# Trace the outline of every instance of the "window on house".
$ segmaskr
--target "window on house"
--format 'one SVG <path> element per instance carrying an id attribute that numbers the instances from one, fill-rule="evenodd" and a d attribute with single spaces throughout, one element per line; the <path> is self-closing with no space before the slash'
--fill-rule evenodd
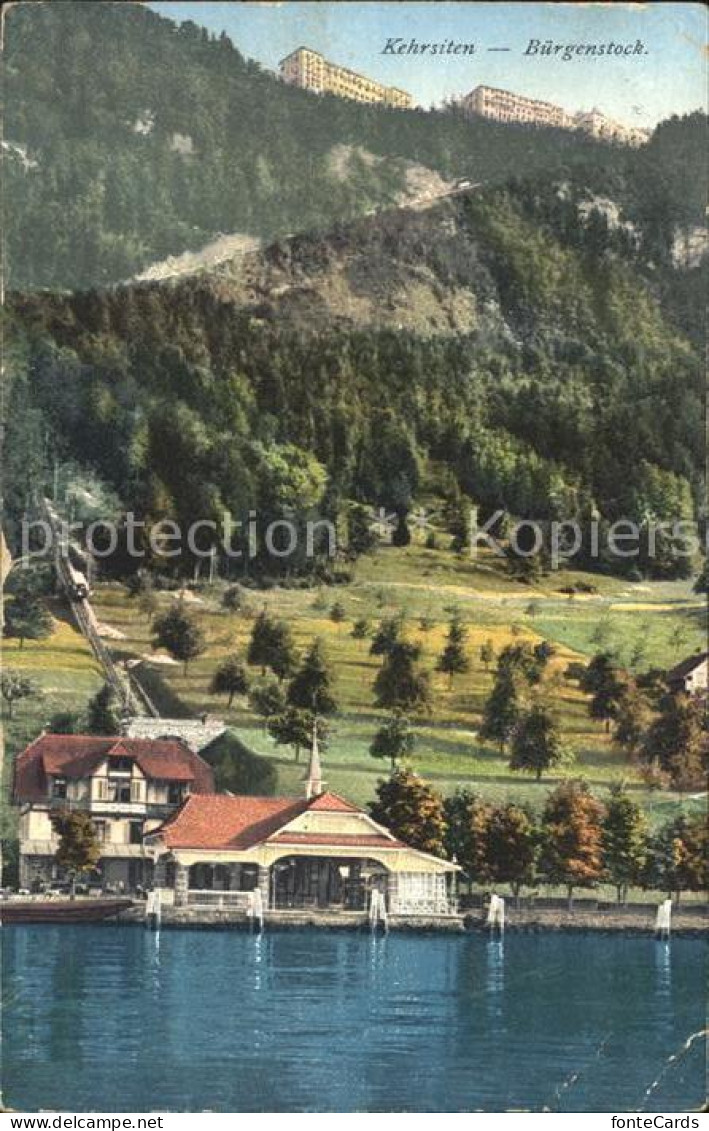
<path id="1" fill-rule="evenodd" d="M 131 758 L 123 756 L 111 756 L 108 761 L 109 763 L 109 773 L 131 774 L 133 766 L 133 761 Z"/>
<path id="2" fill-rule="evenodd" d="M 167 793 L 168 803 L 176 805 L 181 803 L 183 799 L 183 787 L 181 783 L 173 782 L 168 782 Z"/>
<path id="3" fill-rule="evenodd" d="M 129 828 L 129 844 L 138 845 L 142 844 L 143 836 L 143 823 L 140 821 L 131 821 Z"/>
<path id="4" fill-rule="evenodd" d="M 131 789 L 130 782 L 122 778 L 115 779 L 109 777 L 108 782 L 108 800 L 117 803 L 129 803 L 131 800 Z"/>
<path id="5" fill-rule="evenodd" d="M 106 840 L 106 821 L 94 821 L 94 827 L 97 840 L 103 844 Z"/>
<path id="6" fill-rule="evenodd" d="M 61 777 L 54 777 L 52 784 L 52 797 L 56 799 L 67 799 L 67 783 L 65 778 Z"/>

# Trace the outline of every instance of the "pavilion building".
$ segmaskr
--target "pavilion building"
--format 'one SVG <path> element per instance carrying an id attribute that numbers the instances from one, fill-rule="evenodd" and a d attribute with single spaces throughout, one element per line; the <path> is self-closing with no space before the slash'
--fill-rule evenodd
<path id="1" fill-rule="evenodd" d="M 359 807 L 324 788 L 316 742 L 313 746 L 303 799 L 199 794 L 190 795 L 180 809 L 144 839 L 155 860 L 155 884 L 163 904 L 178 907 L 216 906 L 246 909 L 258 888 L 264 910 L 284 911 L 311 908 L 363 913 L 369 908 L 373 890 L 383 894 L 388 915 L 447 915 L 453 913 L 456 864 L 406 845 Z"/>

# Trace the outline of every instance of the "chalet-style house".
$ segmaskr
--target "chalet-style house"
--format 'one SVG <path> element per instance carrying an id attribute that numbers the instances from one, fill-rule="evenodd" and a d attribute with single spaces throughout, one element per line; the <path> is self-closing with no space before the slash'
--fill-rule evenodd
<path id="1" fill-rule="evenodd" d="M 704 651 L 684 660 L 667 673 L 666 680 L 669 689 L 675 693 L 698 694 L 706 694 L 709 682 L 709 652 Z"/>
<path id="2" fill-rule="evenodd" d="M 174 739 L 150 740 L 115 737 L 43 734 L 27 747 L 16 759 L 13 791 L 15 804 L 19 806 L 20 886 L 25 887 L 51 880 L 57 872 L 54 855 L 59 845 L 50 820 L 53 812 L 66 809 L 87 811 L 93 819 L 102 848 L 99 870 L 102 884 L 128 890 L 152 883 L 152 857 L 146 853 L 142 840 L 147 831 L 162 824 L 191 794 L 214 793 L 212 769 L 182 742 Z"/>
<path id="3" fill-rule="evenodd" d="M 259 892 L 264 910 L 313 908 L 359 912 L 369 907 L 373 890 L 382 894 L 389 915 L 446 915 L 451 909 L 457 865 L 406 845 L 354 804 L 323 788 L 316 745 L 312 751 L 304 799 L 191 794 L 177 812 L 146 836 L 146 847 L 155 854 L 155 884 L 163 904 L 246 908 L 256 888 Z"/>

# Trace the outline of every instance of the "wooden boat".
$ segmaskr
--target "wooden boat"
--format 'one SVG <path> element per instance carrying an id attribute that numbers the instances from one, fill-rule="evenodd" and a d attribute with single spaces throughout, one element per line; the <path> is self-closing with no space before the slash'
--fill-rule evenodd
<path id="1" fill-rule="evenodd" d="M 94 899 L 10 900 L 0 903 L 0 921 L 4 924 L 25 923 L 29 924 L 44 923 L 64 924 L 97 922 L 118 917 L 120 913 L 133 905 L 133 900 L 126 898 L 104 899 Z"/>

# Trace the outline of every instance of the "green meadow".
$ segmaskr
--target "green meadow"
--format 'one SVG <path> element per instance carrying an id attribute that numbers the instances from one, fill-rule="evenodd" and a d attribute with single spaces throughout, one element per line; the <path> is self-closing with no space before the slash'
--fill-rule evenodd
<path id="1" fill-rule="evenodd" d="M 373 706 L 372 685 L 381 660 L 369 654 L 369 641 L 352 638 L 352 623 L 364 617 L 373 627 L 381 618 L 403 612 L 409 637 L 421 645 L 423 666 L 431 672 L 435 703 L 431 715 L 416 721 L 417 742 L 411 763 L 446 794 L 461 786 L 471 787 L 493 800 L 517 799 L 538 808 L 559 776 L 584 776 L 601 795 L 619 777 L 631 782 L 655 823 L 672 816 L 680 805 L 695 806 L 699 800 L 648 790 L 622 752 L 616 749 L 602 725 L 589 718 L 585 695 L 562 675 L 568 664 L 606 648 L 615 652 L 623 663 L 638 670 L 669 666 L 704 646 L 704 605 L 687 583 L 627 583 L 594 575 L 556 573 L 531 586 L 512 581 L 493 559 L 473 560 L 413 544 L 405 548 L 382 547 L 355 563 L 349 583 L 330 588 L 249 590 L 240 612 L 228 612 L 221 603 L 226 582 L 185 594 L 183 598 L 204 632 L 208 647 L 187 672 L 151 647 L 150 619 L 137 598 L 128 598 L 122 585 L 101 585 L 94 599 L 95 611 L 115 639 L 107 641 L 119 657 L 143 657 L 165 714 L 178 700 L 194 714 L 207 712 L 224 718 L 254 750 L 276 762 L 281 792 L 300 792 L 305 756 L 297 764 L 290 747 L 277 747 L 242 698 L 228 709 L 225 697 L 209 695 L 209 682 L 220 659 L 233 652 L 244 659 L 254 618 L 263 607 L 288 622 L 300 652 L 316 637 L 321 637 L 335 675 L 339 710 L 324 761 L 328 786 L 362 803 L 368 800 L 387 766 L 369 755 L 370 742 L 385 713 Z M 491 641 L 496 653 L 513 640 L 537 643 L 544 638 L 556 646 L 540 692 L 556 712 L 565 740 L 574 749 L 573 763 L 539 782 L 510 771 L 499 750 L 477 738 L 481 712 L 494 678 L 479 658 L 482 644 Z M 470 670 L 450 681 L 434 669 L 454 610 L 466 624 Z M 597 592 L 569 597 L 559 591 L 579 582 L 595 587 Z M 345 608 L 345 620 L 336 624 L 329 612 L 336 601 Z M 159 610 L 175 599 L 175 593 L 155 593 Z"/>

